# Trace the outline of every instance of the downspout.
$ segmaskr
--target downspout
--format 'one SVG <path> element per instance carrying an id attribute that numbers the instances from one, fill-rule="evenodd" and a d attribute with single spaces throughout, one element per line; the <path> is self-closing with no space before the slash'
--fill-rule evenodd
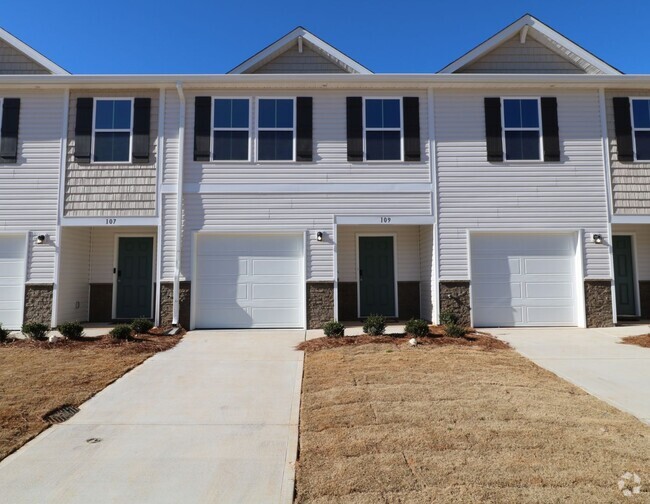
<path id="1" fill-rule="evenodd" d="M 161 187 L 165 168 L 164 149 L 165 137 L 166 89 L 161 87 L 159 91 L 159 108 L 158 127 L 157 150 L 157 165 L 156 202 L 156 206 L 158 221 L 157 227 L 156 250 L 156 282 L 154 318 L 154 322 L 157 327 L 160 323 L 161 284 L 162 274 L 162 250 L 163 228 L 162 192 Z"/>
<path id="2" fill-rule="evenodd" d="M 178 165 L 177 184 L 176 219 L 176 240 L 173 294 L 173 315 L 172 324 L 176 327 L 179 323 L 180 299 L 180 271 L 181 267 L 182 237 L 182 215 L 183 193 L 183 174 L 185 123 L 185 98 L 182 81 L 177 81 L 176 86 L 180 102 L 179 115 Z"/>

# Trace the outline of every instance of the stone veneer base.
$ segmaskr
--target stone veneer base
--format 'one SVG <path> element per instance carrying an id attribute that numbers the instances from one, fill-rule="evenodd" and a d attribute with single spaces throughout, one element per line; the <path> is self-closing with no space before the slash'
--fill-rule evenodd
<path id="1" fill-rule="evenodd" d="M 584 280 L 584 287 L 585 297 L 586 319 L 587 327 L 610 327 L 614 325 L 613 320 L 611 289 L 611 280 Z"/>
<path id="2" fill-rule="evenodd" d="M 24 322 L 39 323 L 50 325 L 52 316 L 53 290 L 53 284 L 25 284 L 24 314 Z"/>

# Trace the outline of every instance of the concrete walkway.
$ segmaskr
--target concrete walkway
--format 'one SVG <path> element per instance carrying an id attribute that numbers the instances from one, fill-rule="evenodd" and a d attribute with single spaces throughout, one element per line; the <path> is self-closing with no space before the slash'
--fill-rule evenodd
<path id="1" fill-rule="evenodd" d="M 188 334 L 176 348 L 153 357 L 84 404 L 80 412 L 66 423 L 52 427 L 0 463 L 0 501 L 14 504 L 23 503 L 292 503 L 303 355 L 293 347 L 305 338 L 305 331 L 196 331 Z"/>
<path id="2" fill-rule="evenodd" d="M 650 424 L 650 349 L 620 343 L 622 337 L 650 333 L 649 325 L 640 325 L 598 329 L 577 329 L 573 328 L 541 329 L 484 329 L 488 332 L 508 342 L 520 353 L 539 365 L 583 389 L 589 393 L 626 412 L 630 413 L 646 423 Z"/>

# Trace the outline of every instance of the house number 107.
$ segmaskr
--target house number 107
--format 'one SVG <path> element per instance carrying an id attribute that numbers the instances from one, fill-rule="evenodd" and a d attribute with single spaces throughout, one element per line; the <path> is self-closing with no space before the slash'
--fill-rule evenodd
<path id="1" fill-rule="evenodd" d="M 389 217 L 380 217 L 380 222 L 383 223 L 389 223 L 391 222 L 391 218 Z"/>
<path id="2" fill-rule="evenodd" d="M 112 225 L 116 224 L 117 219 L 115 218 L 107 218 L 106 220 L 106 224 L 108 225 Z"/>

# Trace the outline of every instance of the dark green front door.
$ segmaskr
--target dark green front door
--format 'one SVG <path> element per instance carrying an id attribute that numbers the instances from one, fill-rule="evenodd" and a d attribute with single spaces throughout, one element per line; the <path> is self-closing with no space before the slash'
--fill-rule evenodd
<path id="1" fill-rule="evenodd" d="M 617 315 L 632 316 L 636 316 L 635 285 L 632 248 L 632 240 L 631 236 L 613 236 L 613 253 L 615 280 Z"/>
<path id="2" fill-rule="evenodd" d="M 396 316 L 395 309 L 395 282 L 394 259 L 394 248 L 393 237 L 388 236 L 380 237 L 359 237 L 359 276 L 360 316 L 365 317 L 372 314 L 388 316 Z"/>
<path id="3" fill-rule="evenodd" d="M 117 289 L 116 298 L 116 319 L 130 319 L 142 317 L 151 318 L 152 314 L 152 272 L 153 250 L 153 237 L 120 237 L 118 247 Z"/>

